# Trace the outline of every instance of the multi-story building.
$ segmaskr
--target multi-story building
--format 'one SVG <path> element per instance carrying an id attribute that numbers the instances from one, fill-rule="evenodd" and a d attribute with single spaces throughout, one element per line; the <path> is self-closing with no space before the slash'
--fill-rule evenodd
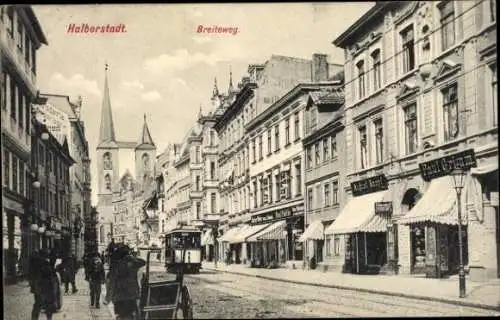
<path id="1" fill-rule="evenodd" d="M 90 162 L 88 144 L 85 135 L 84 124 L 80 117 L 81 113 L 82 101 L 80 96 L 77 102 L 71 102 L 69 97 L 64 95 L 48 94 L 40 94 L 39 97 L 45 100 L 45 104 L 38 104 L 34 105 L 37 115 L 55 137 L 61 142 L 67 137 L 70 154 L 76 162 L 70 169 L 71 189 L 70 187 L 72 209 L 71 213 L 72 231 L 72 243 L 71 251 L 76 257 L 80 262 L 84 253 L 84 243 L 81 236 L 84 217 L 90 216 L 90 206 L 91 196 L 90 179 L 89 170 Z"/>
<path id="2" fill-rule="evenodd" d="M 21 255 L 28 256 L 34 249 L 30 239 L 35 236 L 28 223 L 21 224 L 21 220 L 31 220 L 33 212 L 27 212 L 29 199 L 31 199 L 30 157 L 31 139 L 31 113 L 30 103 L 36 98 L 37 92 L 36 71 L 36 54 L 42 44 L 48 44 L 39 22 L 30 6 L 0 6 L 0 68 L 2 72 L 0 91 L 2 143 L 2 217 L 4 260 L 4 275 L 9 281 L 14 279 L 19 270 L 17 263 Z"/>
<path id="3" fill-rule="evenodd" d="M 179 190 L 178 186 L 177 173 L 174 163 L 178 156 L 180 149 L 180 144 L 169 144 L 164 152 L 168 155 L 168 162 L 166 165 L 166 172 L 164 177 L 165 181 L 165 202 L 166 216 L 165 220 L 162 224 L 161 231 L 162 233 L 167 232 L 177 226 L 178 222 L 177 209 Z"/>
<path id="4" fill-rule="evenodd" d="M 347 193 L 349 197 L 342 212 L 326 232 L 330 234 L 347 234 L 346 269 L 356 273 L 379 271 L 388 268 L 403 274 L 425 273 L 429 276 L 436 277 L 457 273 L 460 255 L 459 236 L 464 244 L 463 258 L 472 278 L 500 277 L 498 190 L 498 124 L 496 46 L 496 1 L 479 1 L 409 1 L 379 2 L 334 41 L 335 45 L 345 49 L 345 117 Z M 456 185 L 450 173 L 465 174 L 461 201 L 457 201 Z M 460 220 L 466 232 L 458 233 Z"/>
<path id="5" fill-rule="evenodd" d="M 96 149 L 97 153 L 98 191 L 97 190 L 98 200 L 97 209 L 99 216 L 98 230 L 99 234 L 99 250 L 104 251 L 113 237 L 113 223 L 115 211 L 112 203 L 115 196 L 120 197 L 121 187 L 120 181 L 127 180 L 128 175 L 132 175 L 134 190 L 134 200 L 132 204 L 133 220 L 137 220 L 143 215 L 144 211 L 137 208 L 138 203 L 142 203 L 151 195 L 150 190 L 154 183 L 154 164 L 156 157 L 156 146 L 153 141 L 144 114 L 144 122 L 137 142 L 129 141 L 120 141 L 116 138 L 109 91 L 107 74 L 108 66 L 106 65 L 100 128 L 99 141 Z M 133 233 L 132 229 L 127 233 Z"/>
<path id="6" fill-rule="evenodd" d="M 41 247 L 52 249 L 61 257 L 68 256 L 71 252 L 71 219 L 70 168 L 76 161 L 71 157 L 67 139 L 65 137 L 61 143 L 55 136 L 51 134 L 47 126 L 35 120 L 33 124 L 34 133 L 41 139 L 33 139 L 31 152 L 34 166 L 33 171 L 36 183 L 32 184 L 38 188 L 34 200 L 40 219 L 38 232 L 41 234 Z"/>
<path id="7" fill-rule="evenodd" d="M 273 56 L 263 65 L 249 65 L 249 76 L 242 79 L 239 91 L 234 100 L 219 119 L 215 127 L 221 140 L 219 159 L 222 203 L 227 214 L 221 218 L 221 226 L 228 219 L 227 227 L 223 229 L 225 234 L 220 238 L 224 252 L 231 252 L 236 263 L 249 262 L 256 264 L 265 264 L 273 259 L 283 261 L 301 256 L 302 249 L 298 246 L 292 245 L 299 236 L 297 229 L 303 231 L 303 220 L 296 219 L 303 214 L 303 200 L 298 198 L 297 188 L 292 191 L 294 179 L 303 176 L 302 149 L 300 139 L 303 135 L 302 120 L 304 104 L 301 104 L 302 94 L 312 89 L 299 83 L 314 81 L 320 82 L 328 80 L 330 76 L 341 70 L 341 66 L 328 63 L 326 54 L 314 54 L 312 60 Z M 253 246 L 254 250 L 248 248 L 249 238 L 254 242 L 259 242 L 260 231 L 265 229 L 270 232 L 285 227 L 277 238 L 268 239 L 285 241 L 284 231 L 287 232 L 288 244 L 276 241 L 276 246 Z M 299 130 L 293 138 L 297 138 L 296 142 L 291 141 L 292 125 Z M 284 227 L 283 222 L 293 210 L 290 222 Z M 284 185 L 283 196 L 291 201 L 274 202 L 282 198 L 282 189 Z M 314 88 L 330 85 L 325 83 Z"/>
<path id="8" fill-rule="evenodd" d="M 337 269 L 342 267 L 344 260 L 342 239 L 338 236 L 325 238 L 324 231 L 337 217 L 344 204 L 345 148 L 343 131 L 344 127 L 344 94 L 340 82 L 330 90 L 322 90 L 310 92 L 305 109 L 305 135 L 302 140 L 305 153 L 304 161 L 305 165 L 304 221 L 306 229 L 298 241 L 304 241 L 304 259 L 309 263 L 313 257 L 317 264 L 326 266 L 330 269 Z"/>

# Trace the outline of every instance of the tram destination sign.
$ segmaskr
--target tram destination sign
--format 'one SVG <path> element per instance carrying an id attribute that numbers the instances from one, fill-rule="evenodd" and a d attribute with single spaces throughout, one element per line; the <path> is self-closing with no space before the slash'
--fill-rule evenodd
<path id="1" fill-rule="evenodd" d="M 365 179 L 357 181 L 351 183 L 351 188 L 353 196 L 359 196 L 375 192 L 386 190 L 388 189 L 388 182 L 385 175 L 377 175 L 379 176 L 372 177 Z"/>
<path id="2" fill-rule="evenodd" d="M 469 170 L 478 166 L 476 161 L 474 149 L 469 149 L 464 151 L 422 163 L 419 164 L 419 167 L 422 178 L 426 181 L 430 181 L 433 179 L 449 175 L 452 171 L 456 169 Z"/>

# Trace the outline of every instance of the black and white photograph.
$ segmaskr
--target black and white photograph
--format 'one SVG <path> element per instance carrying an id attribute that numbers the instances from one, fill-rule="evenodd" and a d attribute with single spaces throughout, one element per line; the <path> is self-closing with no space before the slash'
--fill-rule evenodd
<path id="1" fill-rule="evenodd" d="M 4 320 L 95 320 L 435 317 L 500 317 L 500 243 L 496 0 L 447 0 L 443 1 L 371 1 L 256 3 L 58 4 L 0 4 L 0 70 L 3 303 Z"/>

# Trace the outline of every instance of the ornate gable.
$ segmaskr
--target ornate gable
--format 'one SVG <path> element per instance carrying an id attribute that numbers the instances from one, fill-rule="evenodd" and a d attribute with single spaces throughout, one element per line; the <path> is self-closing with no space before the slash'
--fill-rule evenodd
<path id="1" fill-rule="evenodd" d="M 434 81 L 437 82 L 443 79 L 451 76 L 457 73 L 461 68 L 461 64 L 455 63 L 454 61 L 450 60 L 444 60 L 440 63 L 439 68 L 434 77 Z"/>
<path id="2" fill-rule="evenodd" d="M 418 90 L 420 88 L 413 83 L 411 82 L 405 82 L 403 83 L 402 84 L 400 90 L 396 97 L 397 97 L 398 100 L 401 100 L 409 97 L 416 93 Z"/>

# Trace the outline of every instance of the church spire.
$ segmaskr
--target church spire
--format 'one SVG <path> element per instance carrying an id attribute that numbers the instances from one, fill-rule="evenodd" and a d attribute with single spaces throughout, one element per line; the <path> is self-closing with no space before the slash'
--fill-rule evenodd
<path id="1" fill-rule="evenodd" d="M 156 148 L 156 147 L 152 139 L 147 123 L 146 118 L 146 114 L 144 114 L 144 122 L 141 135 L 139 141 L 137 145 L 137 147 L 147 148 L 148 149 L 152 149 Z"/>
<path id="2" fill-rule="evenodd" d="M 219 96 L 219 92 L 217 84 L 217 80 L 215 76 L 214 81 L 213 95 L 212 98 L 215 98 Z"/>
<path id="3" fill-rule="evenodd" d="M 101 116 L 100 130 L 99 143 L 110 142 L 116 142 L 112 112 L 110 100 L 109 90 L 108 83 L 108 77 L 107 73 L 108 69 L 108 65 L 109 64 L 105 63 L 105 77 L 103 97 L 102 103 Z"/>
<path id="4" fill-rule="evenodd" d="M 232 73 L 232 70 L 230 65 L 229 81 L 228 95 L 229 93 L 230 95 L 233 91 Z"/>

